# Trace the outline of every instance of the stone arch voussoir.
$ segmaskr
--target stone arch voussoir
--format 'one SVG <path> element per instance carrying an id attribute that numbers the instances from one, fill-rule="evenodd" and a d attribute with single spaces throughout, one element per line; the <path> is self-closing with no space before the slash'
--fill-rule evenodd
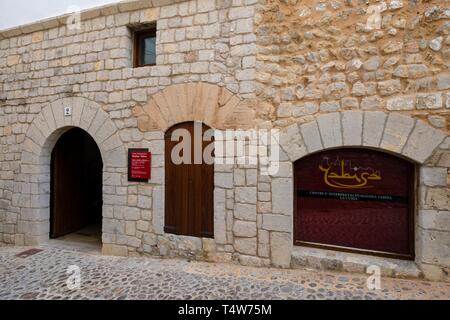
<path id="1" fill-rule="evenodd" d="M 352 111 L 347 111 L 340 113 L 331 113 L 318 116 L 316 120 L 303 124 L 294 124 L 282 130 L 280 141 L 281 147 L 291 161 L 293 162 L 309 154 L 332 148 L 345 147 L 360 147 L 371 148 L 395 154 L 413 161 L 422 164 L 428 159 L 447 136 L 445 132 L 434 128 L 422 121 L 411 117 L 395 113 Z"/>
<path id="2" fill-rule="evenodd" d="M 135 107 L 132 112 L 138 120 L 138 126 L 140 130 L 144 132 L 153 131 L 165 131 L 177 123 L 192 121 L 200 121 L 215 129 L 239 128 L 241 129 L 253 127 L 254 121 L 254 110 L 244 101 L 227 89 L 216 85 L 200 82 L 195 83 L 187 83 L 171 85 L 153 95 L 146 105 Z"/>

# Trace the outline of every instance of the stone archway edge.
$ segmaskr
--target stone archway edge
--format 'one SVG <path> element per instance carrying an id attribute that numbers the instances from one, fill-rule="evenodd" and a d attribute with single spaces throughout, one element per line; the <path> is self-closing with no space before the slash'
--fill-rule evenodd
<path id="1" fill-rule="evenodd" d="M 113 167 L 123 167 L 125 164 L 125 156 L 120 156 L 123 152 L 123 145 L 117 132 L 117 128 L 109 116 L 97 103 L 81 97 L 70 97 L 56 100 L 44 108 L 35 118 L 28 129 L 23 145 L 23 152 L 26 153 L 21 163 L 38 165 L 42 150 L 46 148 L 46 143 L 53 144 L 57 142 L 52 140 L 52 135 L 57 131 L 69 127 L 78 127 L 84 130 L 90 134 L 96 142 L 99 147 L 106 165 Z M 64 116 L 64 107 L 72 107 L 72 116 Z"/>
<path id="2" fill-rule="evenodd" d="M 372 111 L 346 111 L 320 115 L 313 121 L 303 124 L 294 124 L 282 130 L 280 141 L 281 148 L 285 151 L 289 159 L 293 162 L 309 154 L 331 148 L 346 147 L 363 147 L 379 149 L 401 155 L 418 163 L 423 163 L 432 155 L 434 150 L 440 145 L 447 136 L 445 132 L 434 128 L 422 121 L 397 113 L 388 113 Z"/>
<path id="3" fill-rule="evenodd" d="M 49 233 L 50 197 L 50 160 L 52 149 L 61 135 L 71 128 L 77 127 L 83 129 L 94 139 L 100 150 L 104 166 L 103 170 L 104 186 L 115 170 L 126 168 L 127 159 L 124 145 L 120 139 L 115 125 L 107 113 L 97 103 L 81 97 L 71 97 L 56 100 L 45 107 L 35 117 L 29 127 L 22 145 L 22 154 L 19 173 L 16 180 L 17 188 L 21 191 L 13 200 L 13 205 L 20 208 L 20 215 L 17 224 L 15 243 L 19 245 L 36 245 L 48 240 Z M 64 107 L 71 107 L 72 115 L 64 116 Z"/>

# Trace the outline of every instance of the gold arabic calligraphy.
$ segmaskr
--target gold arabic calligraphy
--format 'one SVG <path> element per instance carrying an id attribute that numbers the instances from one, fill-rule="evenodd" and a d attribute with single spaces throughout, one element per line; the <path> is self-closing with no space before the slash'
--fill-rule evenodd
<path id="1" fill-rule="evenodd" d="M 357 172 L 360 168 L 353 174 L 346 172 L 345 164 L 345 160 L 341 160 L 340 165 L 341 172 L 339 173 L 333 172 L 330 170 L 334 167 L 330 166 L 327 168 L 322 165 L 319 166 L 319 168 L 324 174 L 324 182 L 329 186 L 336 188 L 352 189 L 369 188 L 374 187 L 368 185 L 370 180 L 373 181 L 378 181 L 382 180 L 380 172 L 372 172 L 360 170 L 362 172 Z"/>

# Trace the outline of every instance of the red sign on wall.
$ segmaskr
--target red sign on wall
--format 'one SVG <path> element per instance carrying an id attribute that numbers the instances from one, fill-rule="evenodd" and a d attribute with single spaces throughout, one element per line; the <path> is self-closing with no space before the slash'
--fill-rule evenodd
<path id="1" fill-rule="evenodd" d="M 134 182 L 148 182 L 151 178 L 151 154 L 148 149 L 130 149 L 128 157 L 128 180 Z"/>

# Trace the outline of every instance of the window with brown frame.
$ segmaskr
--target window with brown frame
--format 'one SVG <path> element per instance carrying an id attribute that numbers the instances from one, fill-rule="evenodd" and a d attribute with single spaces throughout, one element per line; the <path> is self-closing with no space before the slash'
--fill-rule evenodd
<path id="1" fill-rule="evenodd" d="M 156 64 L 156 26 L 152 26 L 143 30 L 135 31 L 134 34 L 134 67 L 152 66 Z"/>

